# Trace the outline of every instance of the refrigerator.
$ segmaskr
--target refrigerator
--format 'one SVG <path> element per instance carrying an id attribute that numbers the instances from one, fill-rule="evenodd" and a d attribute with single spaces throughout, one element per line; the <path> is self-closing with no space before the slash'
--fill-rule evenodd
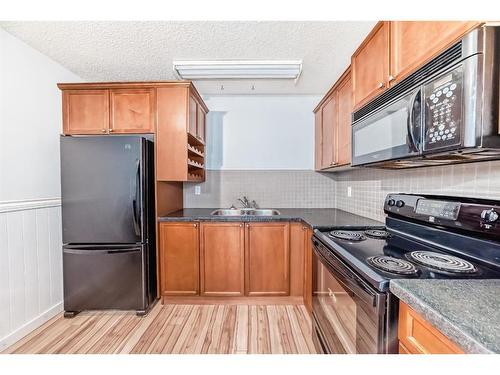
<path id="1" fill-rule="evenodd" d="M 135 310 L 138 315 L 145 315 L 156 298 L 156 259 L 154 193 L 154 143 L 145 136 L 60 136 L 61 170 L 64 309 L 66 317 L 72 317 L 81 311 L 110 309 L 125 310 Z"/>

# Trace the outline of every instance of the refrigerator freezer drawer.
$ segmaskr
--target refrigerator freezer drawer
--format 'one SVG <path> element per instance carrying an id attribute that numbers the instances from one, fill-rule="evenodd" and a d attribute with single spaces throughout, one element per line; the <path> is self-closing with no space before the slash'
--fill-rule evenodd
<path id="1" fill-rule="evenodd" d="M 64 296 L 64 309 L 68 312 L 78 312 L 84 310 L 117 309 L 122 310 L 146 310 L 144 263 L 144 247 L 118 248 L 114 247 L 106 248 L 86 248 L 64 247 L 63 252 Z"/>

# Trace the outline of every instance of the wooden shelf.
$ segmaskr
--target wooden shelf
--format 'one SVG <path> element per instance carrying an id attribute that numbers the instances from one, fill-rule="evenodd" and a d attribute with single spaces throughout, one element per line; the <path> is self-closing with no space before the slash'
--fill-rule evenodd
<path id="1" fill-rule="evenodd" d="M 188 144 L 192 145 L 201 146 L 205 146 L 205 143 L 200 139 L 196 137 L 190 133 L 186 133 L 188 134 Z"/>
<path id="2" fill-rule="evenodd" d="M 201 151 L 199 151 L 189 144 L 187 145 L 188 152 L 194 153 L 193 154 L 198 156 L 202 158 L 204 158 L 204 153 Z"/>
<path id="3" fill-rule="evenodd" d="M 196 162 L 197 161 L 189 160 L 189 158 L 187 162 L 188 166 L 196 168 L 204 169 L 204 164 Z"/>
<path id="4" fill-rule="evenodd" d="M 197 182 L 201 182 L 205 181 L 204 172 L 203 170 L 203 172 L 200 176 L 200 174 L 195 174 L 188 172 L 188 181 Z"/>

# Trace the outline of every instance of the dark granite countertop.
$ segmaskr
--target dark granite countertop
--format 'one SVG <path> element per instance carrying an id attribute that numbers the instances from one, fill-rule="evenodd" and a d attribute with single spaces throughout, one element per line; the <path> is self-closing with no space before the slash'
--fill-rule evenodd
<path id="1" fill-rule="evenodd" d="M 174 212 L 166 216 L 160 217 L 158 221 L 234 221 L 257 222 L 282 221 L 295 221 L 302 222 L 310 226 L 314 229 L 325 229 L 333 227 L 353 227 L 376 226 L 384 226 L 384 223 L 350 213 L 339 209 L 323 208 L 276 208 L 282 215 L 272 216 L 212 216 L 211 213 L 218 208 L 189 208 Z"/>
<path id="2" fill-rule="evenodd" d="M 459 346 L 467 353 L 500 353 L 500 280 L 460 280 L 391 280 L 390 289 L 398 298 L 408 305 Z"/>

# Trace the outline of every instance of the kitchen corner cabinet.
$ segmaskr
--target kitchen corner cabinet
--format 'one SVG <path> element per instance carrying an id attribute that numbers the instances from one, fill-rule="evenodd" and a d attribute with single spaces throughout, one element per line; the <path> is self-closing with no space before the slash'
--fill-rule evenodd
<path id="1" fill-rule="evenodd" d="M 315 116 L 315 166 L 316 170 L 332 169 L 338 167 L 344 167 L 350 164 L 351 160 L 351 122 L 352 100 L 352 87 L 351 72 L 348 68 L 340 78 L 329 91 L 314 110 Z"/>
<path id="2" fill-rule="evenodd" d="M 289 228 L 289 223 L 259 223 L 249 223 L 245 224 L 246 234 L 246 294 L 250 296 L 277 296 L 281 295 L 285 296 L 290 294 L 290 285 L 289 281 L 290 261 Z"/>
<path id="3" fill-rule="evenodd" d="M 445 336 L 406 304 L 400 301 L 399 320 L 398 327 L 399 349 L 399 354 L 464 354 L 463 350 Z"/>
<path id="4" fill-rule="evenodd" d="M 159 246 L 160 276 L 161 295 L 166 296 L 190 296 L 199 294 L 199 232 L 198 223 L 187 222 L 189 223 L 159 223 Z"/>
<path id="5" fill-rule="evenodd" d="M 201 296 L 244 296 L 244 256 L 245 252 L 244 229 L 244 224 L 239 222 L 233 223 L 200 223 L 200 266 Z"/>
<path id="6" fill-rule="evenodd" d="M 480 25 L 480 21 L 380 21 L 373 29 L 353 55 L 351 61 L 353 80 L 353 105 L 356 110 L 369 102 L 388 88 L 394 85 L 416 70 L 458 40 L 469 31 Z"/>
<path id="7" fill-rule="evenodd" d="M 175 181 L 200 182 L 205 180 L 205 118 L 208 109 L 192 84 L 187 83 L 157 88 L 157 105 L 158 109 L 157 122 L 157 180 L 162 181 Z"/>

